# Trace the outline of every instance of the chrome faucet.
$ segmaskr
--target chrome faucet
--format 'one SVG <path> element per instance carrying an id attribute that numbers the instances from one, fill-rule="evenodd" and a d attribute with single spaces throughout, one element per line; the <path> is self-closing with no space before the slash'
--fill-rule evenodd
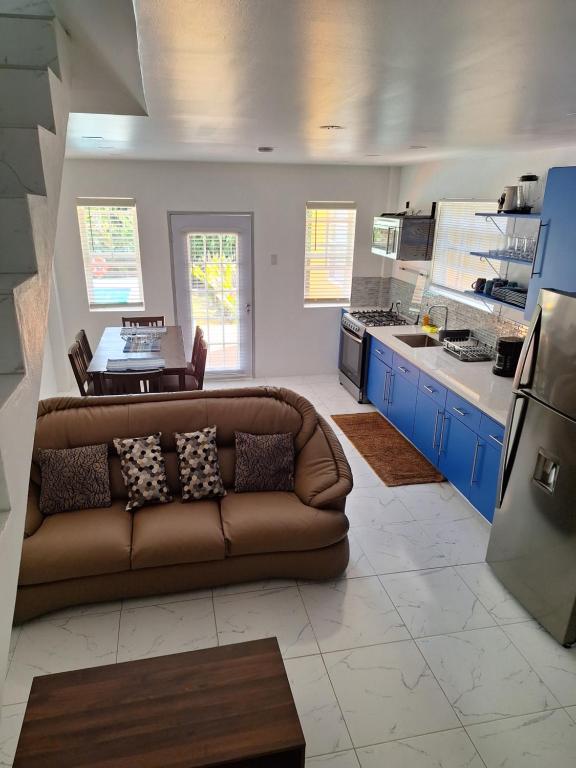
<path id="1" fill-rule="evenodd" d="M 431 317 L 432 310 L 435 309 L 441 309 L 445 310 L 445 321 L 444 326 L 440 326 L 440 328 L 447 329 L 448 321 L 448 314 L 449 310 L 447 305 L 433 305 L 428 308 L 428 313 Z"/>

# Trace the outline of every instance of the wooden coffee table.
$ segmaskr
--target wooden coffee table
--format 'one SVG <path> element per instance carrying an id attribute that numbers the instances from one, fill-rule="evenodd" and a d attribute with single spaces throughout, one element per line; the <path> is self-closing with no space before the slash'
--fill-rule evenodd
<path id="1" fill-rule="evenodd" d="M 300 768 L 304 766 L 305 742 L 277 642 L 275 638 L 34 678 L 13 768 L 197 768 L 201 766 Z"/>

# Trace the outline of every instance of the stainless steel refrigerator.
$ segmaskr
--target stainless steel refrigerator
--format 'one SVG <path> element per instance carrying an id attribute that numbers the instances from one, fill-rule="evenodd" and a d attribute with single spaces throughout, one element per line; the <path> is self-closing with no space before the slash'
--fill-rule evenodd
<path id="1" fill-rule="evenodd" d="M 576 295 L 542 289 L 523 349 L 513 386 L 513 400 L 508 418 L 500 471 L 498 500 L 486 559 L 499 579 L 540 624 L 563 645 L 576 643 Z"/>

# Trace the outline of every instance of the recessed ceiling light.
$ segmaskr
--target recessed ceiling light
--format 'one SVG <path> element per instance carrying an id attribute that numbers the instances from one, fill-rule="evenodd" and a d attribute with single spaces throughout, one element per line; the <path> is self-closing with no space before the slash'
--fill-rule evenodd
<path id="1" fill-rule="evenodd" d="M 418 150 L 427 148 L 426 145 L 410 145 L 409 149 L 410 148 L 412 150 Z"/>
<path id="2" fill-rule="evenodd" d="M 372 153 L 368 154 L 365 154 L 366 157 L 382 157 L 383 155 L 379 153 Z"/>
<path id="3" fill-rule="evenodd" d="M 101 136 L 82 136 L 82 139 L 87 140 L 103 140 L 103 137 Z"/>
<path id="4" fill-rule="evenodd" d="M 274 151 L 274 147 L 270 146 L 259 146 L 258 149 L 259 152 L 265 153 L 272 152 Z"/>
<path id="5" fill-rule="evenodd" d="M 320 129 L 327 130 L 343 130 L 344 126 L 336 124 L 325 124 L 320 126 Z"/>
<path id="6" fill-rule="evenodd" d="M 576 112 L 570 112 L 572 113 L 567 113 L 567 116 L 572 117 L 572 116 L 576 116 Z"/>

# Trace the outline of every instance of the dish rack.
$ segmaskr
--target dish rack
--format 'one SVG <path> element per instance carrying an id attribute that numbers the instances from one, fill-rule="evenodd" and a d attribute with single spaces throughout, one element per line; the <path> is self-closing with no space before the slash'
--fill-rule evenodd
<path id="1" fill-rule="evenodd" d="M 500 300 L 518 307 L 525 308 L 527 296 L 527 289 L 521 290 L 512 289 L 505 287 L 494 287 L 491 294 L 493 298 Z"/>
<path id="2" fill-rule="evenodd" d="M 451 330 L 444 333 L 442 338 L 444 345 L 444 351 L 456 358 L 462 362 L 475 362 L 490 361 L 495 358 L 495 348 L 486 343 L 479 338 L 475 336 L 473 332 L 469 330 Z"/>

